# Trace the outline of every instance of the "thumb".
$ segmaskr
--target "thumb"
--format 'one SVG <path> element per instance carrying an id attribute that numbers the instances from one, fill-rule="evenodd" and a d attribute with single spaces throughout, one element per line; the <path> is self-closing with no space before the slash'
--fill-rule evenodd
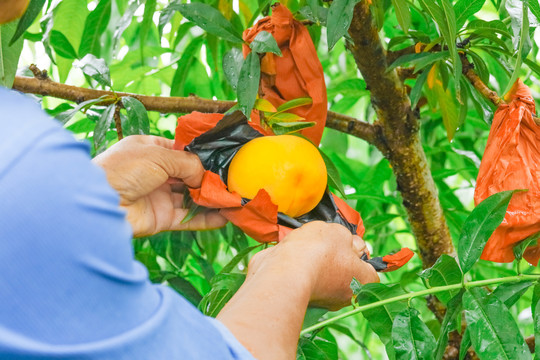
<path id="1" fill-rule="evenodd" d="M 154 162 L 164 170 L 170 178 L 176 178 L 181 179 L 188 187 L 197 188 L 201 186 L 202 178 L 205 171 L 197 155 L 183 151 L 169 149 L 161 147 L 156 147 L 157 151 L 157 155 Z"/>

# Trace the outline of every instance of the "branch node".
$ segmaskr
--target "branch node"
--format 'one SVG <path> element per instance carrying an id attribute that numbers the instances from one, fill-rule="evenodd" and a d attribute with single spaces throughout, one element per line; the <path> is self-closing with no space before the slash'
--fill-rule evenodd
<path id="1" fill-rule="evenodd" d="M 40 70 L 35 64 L 31 64 L 29 67 L 29 70 L 33 72 L 34 77 L 38 79 L 43 81 L 46 80 L 50 80 L 50 78 L 48 76 L 47 70 Z"/>

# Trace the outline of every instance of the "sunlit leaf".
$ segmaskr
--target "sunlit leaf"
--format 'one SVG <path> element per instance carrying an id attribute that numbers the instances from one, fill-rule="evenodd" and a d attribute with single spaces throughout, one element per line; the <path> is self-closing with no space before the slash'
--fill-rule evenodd
<path id="1" fill-rule="evenodd" d="M 50 41 L 53 48 L 57 54 L 65 58 L 72 59 L 77 58 L 77 54 L 75 50 L 71 44 L 66 36 L 62 33 L 53 29 L 51 32 Z"/>
<path id="2" fill-rule="evenodd" d="M 153 25 L 153 17 L 155 9 L 157 4 L 157 0 L 145 0 L 143 17 L 142 21 L 140 25 L 140 48 L 141 58 L 143 62 L 144 56 L 144 51 L 146 43 L 146 39 Z"/>
<path id="3" fill-rule="evenodd" d="M 30 0 L 27 8 L 25 12 L 17 24 L 16 30 L 8 44 L 13 45 L 23 34 L 32 24 L 36 18 L 40 13 L 46 1 L 44 0 Z"/>
<path id="4" fill-rule="evenodd" d="M 486 0 L 458 0 L 454 6 L 455 15 L 456 19 L 456 28 L 459 29 L 463 26 L 467 19 L 481 10 Z"/>
<path id="5" fill-rule="evenodd" d="M 271 128 L 275 135 L 281 135 L 293 133 L 313 126 L 315 125 L 315 122 L 306 122 L 302 121 L 300 122 L 276 122 L 271 124 Z"/>
<path id="6" fill-rule="evenodd" d="M 82 57 L 89 53 L 93 54 L 97 57 L 99 57 L 101 53 L 101 38 L 108 26 L 111 14 L 111 0 L 101 0 L 93 11 L 87 17 L 81 41 L 78 52 L 79 57 Z"/>
<path id="7" fill-rule="evenodd" d="M 99 83 L 104 86 L 110 87 L 111 85 L 110 71 L 107 65 L 103 59 L 98 59 L 92 54 L 88 54 L 83 58 L 73 64 L 79 68 L 87 75 L 94 79 Z"/>
<path id="8" fill-rule="evenodd" d="M 286 111 L 294 108 L 306 105 L 312 104 L 312 99 L 310 98 L 297 98 L 286 102 L 279 106 L 278 106 L 277 110 L 280 112 Z"/>
<path id="9" fill-rule="evenodd" d="M 106 148 L 106 135 L 108 131 L 111 127 L 114 122 L 114 116 L 116 105 L 111 105 L 106 108 L 103 112 L 98 121 L 94 130 L 94 145 L 98 153 Z"/>
<path id="10" fill-rule="evenodd" d="M 409 28 L 411 24 L 411 16 L 407 1 L 405 0 L 392 0 L 392 4 L 394 8 L 396 15 L 397 20 L 402 29 L 406 33 L 408 33 Z"/>
<path id="11" fill-rule="evenodd" d="M 254 106 L 255 109 L 258 110 L 268 112 L 273 112 L 277 111 L 275 107 L 269 101 L 265 99 L 259 98 L 260 99 L 256 99 Z"/>

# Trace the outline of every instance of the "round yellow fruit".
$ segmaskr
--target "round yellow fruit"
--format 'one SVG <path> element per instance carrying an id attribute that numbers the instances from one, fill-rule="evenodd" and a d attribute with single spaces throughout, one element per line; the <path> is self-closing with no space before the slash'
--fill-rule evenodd
<path id="1" fill-rule="evenodd" d="M 321 200 L 325 192 L 327 184 L 327 170 L 323 159 L 317 148 L 307 140 L 297 136 L 289 135 L 280 135 L 278 136 L 265 136 L 254 139 L 245 144 L 232 159 L 228 174 L 228 188 L 245 198 L 253 199 L 260 189 L 264 189 L 269 195 L 273 203 L 277 205 L 279 211 L 292 217 L 298 217 L 312 210 Z"/>

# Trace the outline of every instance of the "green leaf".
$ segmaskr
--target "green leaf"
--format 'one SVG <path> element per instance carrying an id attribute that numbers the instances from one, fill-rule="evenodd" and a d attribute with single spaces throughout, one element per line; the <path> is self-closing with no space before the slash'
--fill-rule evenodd
<path id="1" fill-rule="evenodd" d="M 51 45 L 57 54 L 65 58 L 69 59 L 73 59 L 77 58 L 77 54 L 75 50 L 71 44 L 66 36 L 62 33 L 52 29 L 50 37 L 50 41 Z"/>
<path id="2" fill-rule="evenodd" d="M 277 113 L 271 115 L 267 120 L 270 124 L 282 122 L 286 123 L 289 122 L 298 122 L 306 119 L 294 113 L 277 112 Z"/>
<path id="3" fill-rule="evenodd" d="M 239 76 L 237 88 L 238 105 L 243 114 L 249 119 L 258 93 L 260 76 L 260 63 L 259 56 L 254 52 L 249 53 L 242 66 Z"/>
<path id="4" fill-rule="evenodd" d="M 477 354 L 481 360 L 504 359 L 520 360 L 521 359 L 530 359 L 530 352 L 512 316 L 504 305 L 502 301 L 495 296 L 487 296 L 487 292 L 483 289 L 479 288 L 472 288 L 464 294 L 463 300 L 466 318 L 471 340 L 474 348 Z"/>
<path id="5" fill-rule="evenodd" d="M 122 122 L 122 128 L 124 136 L 135 135 L 150 134 L 149 124 L 149 120 L 146 108 L 144 106 L 140 101 L 135 98 L 128 96 L 126 96 L 121 98 L 123 106 L 126 110 L 127 114 L 127 120 L 124 122 Z"/>
<path id="6" fill-rule="evenodd" d="M 328 11 L 327 22 L 327 36 L 328 50 L 330 51 L 341 37 L 346 34 L 351 23 L 353 15 L 353 10 L 358 0 L 333 0 Z"/>
<path id="7" fill-rule="evenodd" d="M 229 21 L 216 9 L 209 5 L 201 3 L 191 3 L 189 4 L 170 5 L 171 8 L 177 10 L 188 19 L 209 33 L 217 36 L 234 43 L 242 43 L 243 41 L 241 35 L 237 33 L 237 32 Z"/>
<path id="8" fill-rule="evenodd" d="M 338 349 L 336 341 L 326 329 L 317 335 L 323 334 L 327 337 L 331 337 L 331 340 L 318 336 L 311 338 L 302 337 L 299 342 L 297 349 L 297 360 L 302 359 L 309 360 L 313 359 L 322 360 L 331 360 L 338 359 Z"/>
<path id="9" fill-rule="evenodd" d="M 109 23 L 111 15 L 111 0 L 100 0 L 95 9 L 90 13 L 86 19 L 85 25 L 78 53 L 79 57 L 83 57 L 87 54 L 93 54 L 97 57 L 100 57 L 102 44 L 101 43 L 101 37 L 105 32 Z"/>
<path id="10" fill-rule="evenodd" d="M 181 58 L 178 62 L 178 67 L 174 74 L 173 79 L 171 84 L 171 88 L 170 92 L 171 96 L 185 96 L 185 83 L 188 76 L 190 70 L 193 66 L 193 64 L 197 61 L 197 57 L 204 40 L 202 36 L 194 38 L 188 45 L 183 52 Z"/>
<path id="11" fill-rule="evenodd" d="M 271 52 L 279 56 L 283 55 L 276 41 L 273 36 L 269 32 L 265 31 L 261 31 L 256 35 L 255 39 L 251 42 L 250 46 L 253 52 L 264 54 L 263 53 Z"/>
<path id="12" fill-rule="evenodd" d="M 457 324 L 457 317 L 461 315 L 461 311 L 462 297 L 465 290 L 461 290 L 458 294 L 453 297 L 448 303 L 446 311 L 441 327 L 440 335 L 437 341 L 436 348 L 434 354 L 434 359 L 438 360 L 443 358 L 444 353 L 448 343 L 448 334 Z"/>
<path id="13" fill-rule="evenodd" d="M 175 13 L 175 9 L 171 7 L 178 5 L 182 3 L 182 0 L 174 0 L 170 2 L 169 2 L 167 6 L 161 11 L 158 23 L 158 34 L 161 39 L 162 36 L 164 27 L 170 22 L 173 17 Z"/>
<path id="14" fill-rule="evenodd" d="M 425 270 L 419 275 L 424 281 L 428 288 L 456 284 L 461 283 L 463 275 L 459 266 L 453 257 L 443 254 L 435 263 L 432 267 Z M 453 298 L 459 291 L 459 289 L 445 292 L 440 292 L 436 294 L 437 297 L 442 303 L 447 304 L 449 300 Z"/>
<path id="15" fill-rule="evenodd" d="M 407 1 L 405 0 L 392 0 L 392 5 L 393 5 L 398 23 L 401 27 L 404 32 L 407 33 L 411 24 L 411 16 Z"/>
<path id="16" fill-rule="evenodd" d="M 504 36 L 504 37 L 511 38 L 512 36 L 508 30 L 508 28 L 502 21 L 498 20 L 486 21 L 478 19 L 470 22 L 467 27 L 468 30 L 480 30 L 488 32 L 498 33 Z"/>
<path id="17" fill-rule="evenodd" d="M 429 86 L 431 86 L 435 95 L 436 95 L 444 126 L 446 130 L 448 140 L 451 141 L 454 137 L 456 131 L 460 124 L 460 119 L 458 113 L 458 105 L 455 101 L 455 97 L 448 88 L 445 89 L 442 80 L 437 79 Z M 443 74 L 447 69 L 439 68 L 439 74 Z"/>
<path id="18" fill-rule="evenodd" d="M 434 351 L 436 346 L 436 342 L 434 336 L 420 318 L 419 313 L 416 309 L 408 308 L 395 316 L 392 328 L 392 337 L 394 345 L 396 360 L 419 360 L 421 359 L 432 360 Z"/>
<path id="19" fill-rule="evenodd" d="M 79 111 L 88 109 L 90 107 L 95 104 L 102 102 L 104 98 L 108 97 L 110 95 L 104 95 L 99 98 L 95 99 L 91 99 L 80 103 L 74 108 L 59 114 L 55 116 L 57 120 L 58 120 L 64 124 L 65 124 Z"/>
<path id="20" fill-rule="evenodd" d="M 19 38 L 12 46 L 8 44 L 16 30 L 17 25 L 17 21 L 14 21 L 0 26 L 0 86 L 11 88 L 15 78 L 19 59 L 23 46 L 23 39 Z"/>
<path id="21" fill-rule="evenodd" d="M 82 37 L 84 32 L 85 22 L 88 15 L 87 0 L 62 0 L 54 10 L 53 23 L 52 30 L 57 32 L 63 35 L 64 39 L 58 39 L 61 43 L 60 53 L 55 47 L 55 51 L 60 55 L 68 59 L 77 58 L 76 51 L 80 46 Z M 53 42 L 53 33 L 51 33 L 51 46 Z M 65 44 L 66 40 L 69 45 Z M 64 54 L 61 53 L 63 50 Z"/>
<path id="22" fill-rule="evenodd" d="M 422 93 L 422 89 L 426 81 L 428 76 L 431 69 L 431 65 L 430 67 L 424 69 L 421 74 L 417 77 L 415 84 L 410 93 L 411 108 L 415 108 L 420 98 Z"/>
<path id="23" fill-rule="evenodd" d="M 273 104 L 267 100 L 265 99 L 259 98 L 255 100 L 254 109 L 266 112 L 273 112 L 277 111 Z"/>
<path id="24" fill-rule="evenodd" d="M 432 0 L 419 0 L 422 6 L 431 16 L 435 21 L 437 23 L 439 31 L 443 37 L 448 47 L 453 66 L 455 87 L 459 99 L 460 95 L 460 84 L 459 79 L 461 75 L 462 65 L 459 56 L 456 44 L 456 22 L 454 10 L 450 1 L 448 0 L 439 0 L 442 6 L 440 7 Z"/>
<path id="25" fill-rule="evenodd" d="M 339 171 L 336 166 L 332 161 L 322 150 L 318 148 L 319 151 L 323 159 L 326 166 L 327 172 L 327 182 L 329 186 L 335 189 L 340 193 L 342 197 L 346 198 L 344 187 L 339 174 Z"/>
<path id="26" fill-rule="evenodd" d="M 520 261 L 523 257 L 523 255 L 528 246 L 536 245 L 538 241 L 539 238 L 540 240 L 540 232 L 537 233 L 532 235 L 523 240 L 518 243 L 513 248 L 513 252 L 517 261 Z"/>
<path id="27" fill-rule="evenodd" d="M 308 122 L 303 121 L 299 122 L 277 122 L 271 124 L 271 128 L 275 135 L 281 135 L 293 133 L 315 125 L 315 122 Z"/>
<path id="28" fill-rule="evenodd" d="M 120 19 L 117 24 L 113 36 L 113 51 L 115 51 L 121 37 L 124 32 L 130 24 L 135 13 L 138 9 L 140 5 L 138 0 L 131 0 L 129 6 L 125 11 Z"/>
<path id="29" fill-rule="evenodd" d="M 244 249 L 239 252 L 224 266 L 220 272 L 220 274 L 227 273 L 231 273 L 243 259 L 245 259 L 249 253 L 251 253 L 253 250 L 262 246 L 262 244 L 252 246 Z"/>
<path id="30" fill-rule="evenodd" d="M 111 87 L 110 71 L 105 61 L 106 60 L 96 58 L 93 54 L 88 54 L 74 64 L 74 65 L 82 70 L 84 74 L 88 75 L 95 80 L 101 85 Z"/>
<path id="31" fill-rule="evenodd" d="M 27 8 L 25 12 L 18 22 L 16 29 L 9 43 L 10 46 L 14 44 L 20 37 L 32 24 L 38 15 L 40 14 L 44 4 L 45 4 L 45 0 L 30 0 Z"/>
<path id="32" fill-rule="evenodd" d="M 442 51 L 433 53 L 429 52 L 424 52 L 404 55 L 395 60 L 388 68 L 387 71 L 390 71 L 399 66 L 406 65 L 415 65 L 415 72 L 422 70 L 425 67 L 437 61 L 444 59 L 448 57 L 449 53 L 448 51 Z"/>
<path id="33" fill-rule="evenodd" d="M 533 283 L 534 282 L 528 281 L 521 281 L 523 282 L 511 283 L 507 283 L 499 285 L 495 290 L 492 295 L 495 296 L 504 303 L 507 308 L 509 308 L 517 302 Z"/>
<path id="34" fill-rule="evenodd" d="M 212 280 L 212 288 L 203 298 L 199 304 L 199 309 L 206 315 L 214 317 L 220 312 L 223 307 L 237 291 L 243 283 L 245 279 L 245 274 L 227 273 L 223 273 L 215 276 Z"/>
<path id="35" fill-rule="evenodd" d="M 98 153 L 104 150 L 107 146 L 106 139 L 106 135 L 111 126 L 114 122 L 114 116 L 116 105 L 114 104 L 105 109 L 99 119 L 94 130 L 94 147 Z"/>
<path id="36" fill-rule="evenodd" d="M 312 99 L 310 98 L 296 98 L 280 105 L 277 109 L 278 112 L 281 112 L 306 105 L 312 104 Z"/>
<path id="37" fill-rule="evenodd" d="M 244 58 L 241 50 L 237 48 L 233 47 L 229 51 L 225 53 L 223 60 L 223 71 L 226 78 L 229 83 L 234 90 L 236 90 L 239 77 L 240 73 L 244 60 Z"/>
<path id="38" fill-rule="evenodd" d="M 145 0 L 145 4 L 144 8 L 143 19 L 140 26 L 140 45 L 141 61 L 144 62 L 144 50 L 146 46 L 146 39 L 148 34 L 151 30 L 153 23 L 152 19 L 154 14 L 157 3 L 157 0 Z"/>
<path id="39" fill-rule="evenodd" d="M 535 17 L 537 22 L 540 22 L 540 5 L 538 1 L 539 0 L 529 0 L 529 8 L 531 12 Z"/>
<path id="40" fill-rule="evenodd" d="M 394 352 L 394 345 L 392 339 L 392 326 L 396 316 L 407 308 L 405 302 L 393 302 L 376 308 L 363 311 L 362 313 L 368 322 L 370 327 L 379 337 L 386 347 L 389 358 L 393 358 Z M 374 302 L 401 295 L 405 292 L 397 284 L 389 286 L 378 283 L 370 283 L 362 286 L 357 296 L 356 300 L 359 306 L 370 304 Z"/>
<path id="41" fill-rule="evenodd" d="M 506 214 L 506 210 L 513 194 L 518 190 L 510 190 L 497 193 L 487 198 L 479 204 L 471 213 L 464 223 L 457 250 L 461 267 L 464 274 L 468 272 L 480 257 L 487 241 L 495 230 L 500 225 Z"/>
<path id="42" fill-rule="evenodd" d="M 194 217 L 202 213 L 206 208 L 196 203 L 192 202 L 190 206 L 186 209 L 188 210 L 186 214 L 180 223 L 185 224 L 192 220 Z"/>
<path id="43" fill-rule="evenodd" d="M 469 328 L 466 328 L 463 334 L 461 343 L 460 345 L 459 360 L 463 360 L 467 354 L 468 353 L 468 349 L 472 347 L 472 342 L 470 336 Z"/>
<path id="44" fill-rule="evenodd" d="M 535 359 L 538 359 L 540 356 L 540 311 L 536 311 L 540 305 L 540 282 L 537 282 L 534 288 L 532 301 L 531 308 L 533 315 L 534 332 L 535 344 Z"/>
<path id="45" fill-rule="evenodd" d="M 529 35 L 528 1 L 507 0 L 506 4 L 506 8 L 511 18 L 514 35 L 513 42 L 515 47 L 517 41 L 517 53 L 515 63 L 514 70 L 503 94 L 506 94 L 517 80 L 521 69 L 522 62 L 529 52 L 531 47 L 531 41 Z M 517 7 L 521 3 L 521 8 Z"/>
<path id="46" fill-rule="evenodd" d="M 458 0 L 454 7 L 455 14 L 456 20 L 456 28 L 459 29 L 464 25 L 466 21 L 470 16 L 475 14 L 482 9 L 482 8 L 486 0 Z"/>
<path id="47" fill-rule="evenodd" d="M 178 277 L 167 279 L 168 284 L 192 304 L 196 307 L 202 299 L 202 296 L 196 288 L 188 281 L 182 278 Z"/>

